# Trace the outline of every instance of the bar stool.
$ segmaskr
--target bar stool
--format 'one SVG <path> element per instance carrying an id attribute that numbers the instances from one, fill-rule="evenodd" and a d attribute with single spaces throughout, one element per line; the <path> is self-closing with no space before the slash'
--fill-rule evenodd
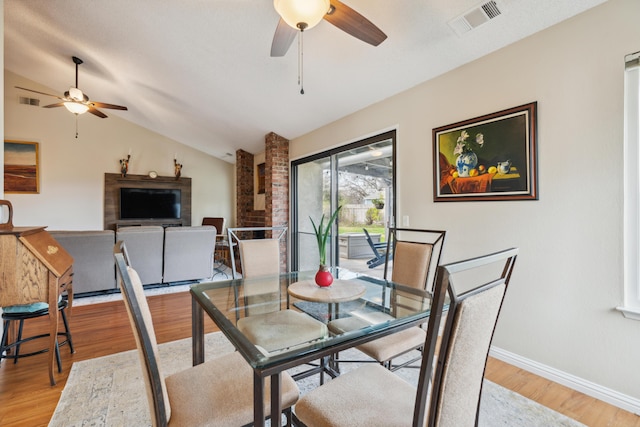
<path id="1" fill-rule="evenodd" d="M 43 349 L 26 353 L 20 353 L 20 348 L 22 344 L 37 339 L 49 337 L 49 333 L 41 334 L 23 338 L 23 329 L 25 320 L 41 317 L 49 315 L 49 308 L 47 303 L 41 302 L 31 304 L 4 307 L 2 312 L 3 326 L 3 330 L 2 337 L 0 341 L 0 362 L 4 359 L 14 359 L 15 364 L 22 357 L 27 357 L 43 353 L 49 351 L 48 346 Z M 66 297 L 61 297 L 58 303 L 58 310 L 60 313 L 63 321 L 64 331 L 58 332 L 58 336 L 65 336 L 64 340 L 60 342 L 57 341 L 55 349 L 58 372 L 62 372 L 61 360 L 60 356 L 59 347 L 68 343 L 72 355 L 75 351 L 73 345 L 72 337 L 65 312 L 68 305 L 68 301 Z M 9 343 L 9 331 L 13 321 L 18 321 L 18 332 L 14 342 Z"/>

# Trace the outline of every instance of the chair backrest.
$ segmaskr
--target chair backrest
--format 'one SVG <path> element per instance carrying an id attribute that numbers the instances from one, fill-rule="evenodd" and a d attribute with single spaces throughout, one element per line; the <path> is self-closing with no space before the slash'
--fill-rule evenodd
<path id="1" fill-rule="evenodd" d="M 222 235 L 224 232 L 225 218 L 223 217 L 203 217 L 201 226 L 202 225 L 204 226 L 208 225 L 215 226 L 217 231 L 217 235 Z"/>
<path id="2" fill-rule="evenodd" d="M 278 275 L 280 271 L 280 247 L 278 239 L 254 239 L 250 240 L 240 240 L 238 243 L 242 268 L 242 273 L 244 278 L 248 278 L 269 275 Z"/>
<path id="3" fill-rule="evenodd" d="M 130 226 L 118 228 L 116 232 L 115 241 L 121 241 L 125 242 L 128 249 L 129 258 L 136 266 L 136 270 L 141 279 L 143 285 L 161 283 L 163 279 L 164 243 L 164 228 L 161 226 Z"/>
<path id="4" fill-rule="evenodd" d="M 280 227 L 259 227 L 229 228 L 227 229 L 232 271 L 232 276 L 234 279 L 238 278 L 238 274 L 235 261 L 235 252 L 236 244 L 240 257 L 240 264 L 243 278 L 253 277 L 279 274 L 288 268 L 286 260 L 281 255 L 286 251 L 286 243 L 287 227 L 282 226 Z"/>
<path id="5" fill-rule="evenodd" d="M 509 283 L 519 249 L 512 248 L 503 251 L 463 261 L 452 263 L 439 267 L 435 286 L 432 312 L 437 316 L 430 316 L 413 424 L 424 419 L 429 379 L 433 375 L 428 417 L 428 426 L 476 426 L 485 368 L 491 343 L 504 297 Z M 437 359 L 435 353 L 439 322 L 447 290 L 449 305 Z M 468 290 L 457 294 L 453 282 L 454 277 L 462 279 Z"/>
<path id="6" fill-rule="evenodd" d="M 389 272 L 391 257 L 393 257 L 391 272 L 391 281 L 430 292 L 433 290 L 436 273 L 444 246 L 446 231 L 435 230 L 398 228 L 391 228 L 387 245 L 387 253 L 384 274 L 386 278 Z M 421 299 L 415 300 L 413 295 L 394 289 L 392 301 L 394 301 L 394 313 L 400 314 L 404 308 L 414 313 L 416 308 L 420 308 L 422 304 Z"/>
<path id="7" fill-rule="evenodd" d="M 216 243 L 217 229 L 213 226 L 194 226 L 190 227 L 167 227 L 165 231 L 164 246 L 163 283 L 190 280 L 199 280 L 212 277 L 214 267 L 213 262 Z"/>
<path id="8" fill-rule="evenodd" d="M 275 276 L 287 270 L 287 263 L 282 254 L 286 252 L 286 243 L 287 227 L 263 227 L 227 228 L 232 268 L 232 275 L 234 279 L 239 278 L 236 267 L 234 249 L 236 245 L 240 256 L 240 264 L 243 278 L 250 278 L 262 276 Z M 277 311 L 281 309 L 278 297 L 274 299 L 274 294 L 279 295 L 281 288 L 278 280 L 271 280 L 258 284 L 254 283 L 252 287 L 244 286 L 244 306 L 246 315 L 253 315 Z"/>
<path id="9" fill-rule="evenodd" d="M 158 348 L 150 311 L 143 289 L 142 283 L 136 271 L 130 266 L 124 242 L 118 241 L 114 248 L 114 255 L 117 269 L 120 280 L 120 286 L 127 311 L 134 334 L 143 371 L 153 426 L 166 426 L 171 416 L 171 411 L 165 381 L 160 368 Z"/>

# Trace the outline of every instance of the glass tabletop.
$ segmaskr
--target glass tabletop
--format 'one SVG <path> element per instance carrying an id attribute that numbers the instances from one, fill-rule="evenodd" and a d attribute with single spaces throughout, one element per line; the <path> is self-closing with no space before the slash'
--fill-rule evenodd
<path id="1" fill-rule="evenodd" d="M 341 269 L 331 269 L 335 279 L 331 292 L 341 294 L 339 287 L 364 288 L 364 292 L 356 292 L 353 300 L 334 302 L 329 296 L 324 303 L 320 292 L 314 292 L 314 297 L 309 300 L 294 296 L 287 290 L 292 284 L 304 281 L 313 281 L 315 271 L 286 273 L 281 275 L 213 282 L 205 282 L 191 286 L 192 296 L 254 369 L 264 370 L 278 365 L 289 364 L 306 356 L 323 355 L 426 321 L 429 315 L 431 296 L 428 292 Z"/>

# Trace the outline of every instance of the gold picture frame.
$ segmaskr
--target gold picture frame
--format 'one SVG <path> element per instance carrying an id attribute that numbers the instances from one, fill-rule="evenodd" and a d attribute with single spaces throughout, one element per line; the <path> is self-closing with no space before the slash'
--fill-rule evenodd
<path id="1" fill-rule="evenodd" d="M 9 140 L 4 140 L 4 192 L 18 194 L 39 194 L 39 144 L 36 142 L 32 142 Z"/>

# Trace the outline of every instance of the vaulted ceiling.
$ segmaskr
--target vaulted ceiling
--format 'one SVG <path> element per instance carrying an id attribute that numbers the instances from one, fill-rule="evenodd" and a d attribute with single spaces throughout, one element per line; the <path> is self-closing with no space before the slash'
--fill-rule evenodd
<path id="1" fill-rule="evenodd" d="M 60 96 L 75 83 L 75 66 L 70 57 L 76 56 L 84 60 L 79 72 L 79 87 L 94 100 L 128 106 L 128 111 L 104 110 L 108 115 L 118 116 L 231 163 L 237 148 L 256 153 L 263 151 L 264 135 L 272 131 L 288 139 L 293 139 L 347 115 L 462 65 L 604 2 L 606 0 L 494 0 L 499 15 L 460 35 L 461 21 L 456 19 L 486 3 L 473 0 L 342 0 L 346 4 L 366 17 L 389 36 L 377 47 L 364 43 L 324 21 L 304 33 L 303 77 L 305 94 L 300 95 L 298 84 L 298 49 L 295 41 L 284 57 L 270 57 L 270 47 L 279 18 L 271 0 L 4 0 L 5 68 L 34 81 Z M 43 105 L 56 102 L 55 98 L 37 95 Z M 86 114 L 81 120 L 107 120 Z"/>

